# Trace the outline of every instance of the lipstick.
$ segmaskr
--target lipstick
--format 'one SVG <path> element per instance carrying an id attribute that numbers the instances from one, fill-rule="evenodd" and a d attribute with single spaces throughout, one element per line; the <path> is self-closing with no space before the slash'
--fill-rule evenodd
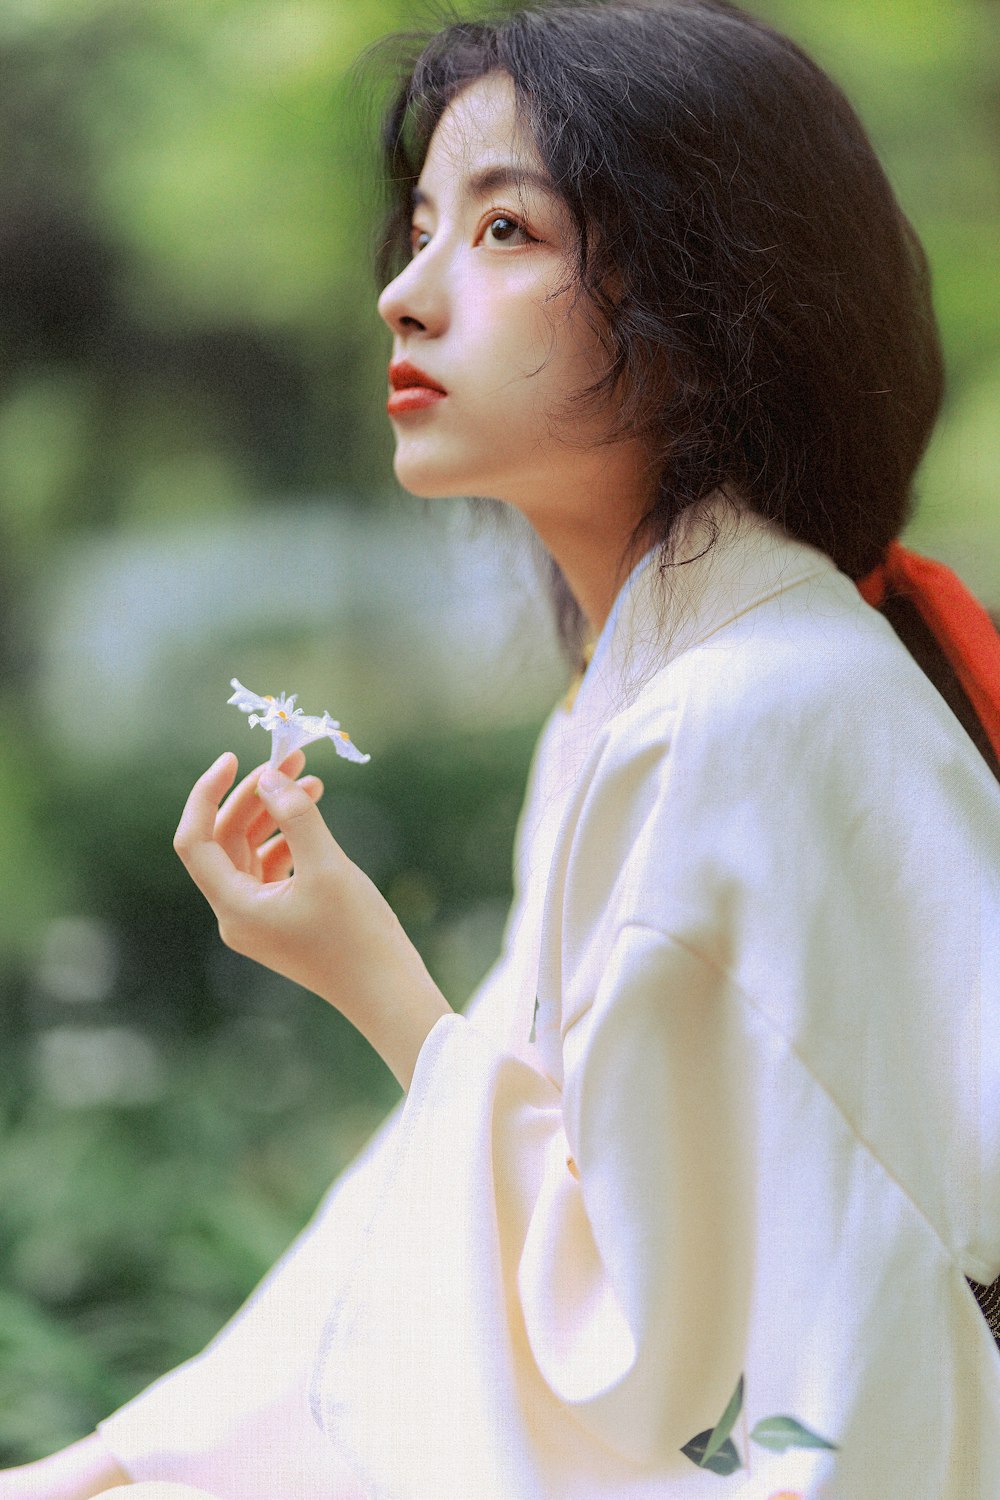
<path id="1" fill-rule="evenodd" d="M 409 412 L 426 408 L 443 399 L 447 393 L 437 381 L 406 360 L 389 365 L 389 381 L 393 388 L 387 402 L 387 410 L 390 416 L 397 416 Z"/>

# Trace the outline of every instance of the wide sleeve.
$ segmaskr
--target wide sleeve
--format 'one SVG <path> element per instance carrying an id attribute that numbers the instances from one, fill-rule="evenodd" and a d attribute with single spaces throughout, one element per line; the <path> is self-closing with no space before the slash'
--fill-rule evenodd
<path id="1" fill-rule="evenodd" d="M 579 1423 L 611 1448 L 641 1463 L 671 1455 L 698 1430 L 699 1417 L 732 1394 L 724 1386 L 745 1339 L 750 1257 L 743 1255 L 751 1234 L 743 1149 L 750 1113 L 738 1007 L 732 1007 L 725 978 L 690 948 L 652 928 L 626 924 L 611 941 L 593 1000 L 563 1034 L 562 1130 L 569 1157 L 560 1162 L 555 1150 L 529 1225 L 519 1265 L 518 1286 L 532 1352 L 546 1384 Z"/>
<path id="2" fill-rule="evenodd" d="M 740 1069 L 739 1013 L 728 1004 L 725 979 L 689 949 L 656 930 L 626 924 L 609 936 L 600 984 L 563 1039 L 564 1077 L 560 1084 L 529 1061 L 502 1051 L 462 1016 L 442 1017 L 422 1048 L 402 1117 L 397 1158 L 379 1211 L 328 1325 L 314 1389 L 317 1414 L 333 1441 L 351 1453 L 376 1493 L 424 1497 L 468 1494 L 490 1500 L 592 1493 L 614 1494 L 642 1467 L 691 1468 L 679 1451 L 729 1400 L 744 1338 L 752 1262 L 741 1141 L 746 1135 L 746 1085 Z"/>
<path id="3" fill-rule="evenodd" d="M 335 1447 L 317 1426 L 310 1407 L 309 1390 L 323 1326 L 340 1284 L 356 1262 L 368 1223 L 384 1195 L 387 1174 L 394 1170 L 395 1142 L 403 1106 L 397 1106 L 326 1194 L 312 1219 L 235 1315 L 201 1353 L 165 1375 L 98 1426 L 103 1442 L 134 1480 L 159 1479 L 200 1486 L 227 1500 L 275 1500 L 275 1496 L 313 1495 L 356 1496 L 356 1486 Z M 503 954 L 468 1003 L 467 1010 L 489 1035 L 501 1030 L 496 1014 L 508 985 Z"/>
<path id="4" fill-rule="evenodd" d="M 198 1486 L 225 1500 L 275 1500 L 276 1496 L 323 1494 L 337 1500 L 356 1494 L 350 1475 L 332 1445 L 318 1430 L 309 1411 L 308 1382 L 333 1285 L 350 1259 L 353 1245 L 378 1190 L 379 1172 L 399 1112 L 394 1111 L 352 1166 L 331 1188 L 311 1221 L 235 1316 L 199 1355 L 170 1372 L 98 1425 L 101 1440 L 133 1480 L 162 1480 Z"/>

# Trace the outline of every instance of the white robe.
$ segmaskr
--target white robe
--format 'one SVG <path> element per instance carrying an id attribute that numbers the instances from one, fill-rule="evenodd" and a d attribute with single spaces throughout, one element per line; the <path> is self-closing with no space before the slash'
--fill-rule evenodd
<path id="1" fill-rule="evenodd" d="M 409 1092 L 277 1268 L 207 1350 L 101 1424 L 103 1440 L 133 1477 L 183 1480 L 229 1500 L 359 1495 L 384 1500 L 762 1500 L 787 1492 L 811 1500 L 992 1500 L 1000 1495 L 1000 1357 L 965 1279 L 992 1282 L 1000 1267 L 1000 792 L 972 744 L 889 627 L 824 556 L 749 514 L 735 522 L 720 508 L 717 544 L 662 579 L 647 557 L 620 592 L 572 710 L 556 709 L 540 742 L 519 834 L 516 895 L 502 956 L 465 1012 L 441 1018 L 423 1045 Z M 728 1439 L 742 1465 L 726 1476 L 700 1467 L 680 1450 L 719 1421 L 742 1375 L 744 1405 Z M 750 1436 L 768 1418 L 787 1417 L 836 1447 L 773 1450 Z M 692 520 L 682 556 L 700 551 L 704 539 Z"/>

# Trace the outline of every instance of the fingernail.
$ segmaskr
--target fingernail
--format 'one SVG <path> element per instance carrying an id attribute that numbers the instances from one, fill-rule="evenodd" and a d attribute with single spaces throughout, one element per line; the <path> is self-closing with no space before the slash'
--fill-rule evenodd
<path id="1" fill-rule="evenodd" d="M 289 779 L 283 772 L 276 768 L 268 766 L 260 774 L 258 784 L 263 791 L 270 792 L 276 792 L 288 785 Z"/>

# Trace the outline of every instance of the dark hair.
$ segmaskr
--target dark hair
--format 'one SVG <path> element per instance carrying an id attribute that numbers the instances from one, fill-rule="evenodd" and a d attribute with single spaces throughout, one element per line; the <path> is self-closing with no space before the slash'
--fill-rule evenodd
<path id="1" fill-rule="evenodd" d="M 608 374 L 581 398 L 615 396 L 621 416 L 616 429 L 646 438 L 659 475 L 658 494 L 642 529 L 667 547 L 675 521 L 686 508 L 727 485 L 791 535 L 818 546 L 855 580 L 875 566 L 910 514 L 912 480 L 942 403 L 943 371 L 925 256 L 853 109 L 839 88 L 788 38 L 722 0 L 555 1 L 485 20 L 455 22 L 419 44 L 385 117 L 383 141 L 391 201 L 377 268 L 385 281 L 409 254 L 411 198 L 435 126 L 450 101 L 469 83 L 494 71 L 507 74 L 541 159 L 570 211 L 578 235 L 577 276 L 611 353 Z M 561 597 L 564 641 L 572 635 L 573 618 Z"/>

